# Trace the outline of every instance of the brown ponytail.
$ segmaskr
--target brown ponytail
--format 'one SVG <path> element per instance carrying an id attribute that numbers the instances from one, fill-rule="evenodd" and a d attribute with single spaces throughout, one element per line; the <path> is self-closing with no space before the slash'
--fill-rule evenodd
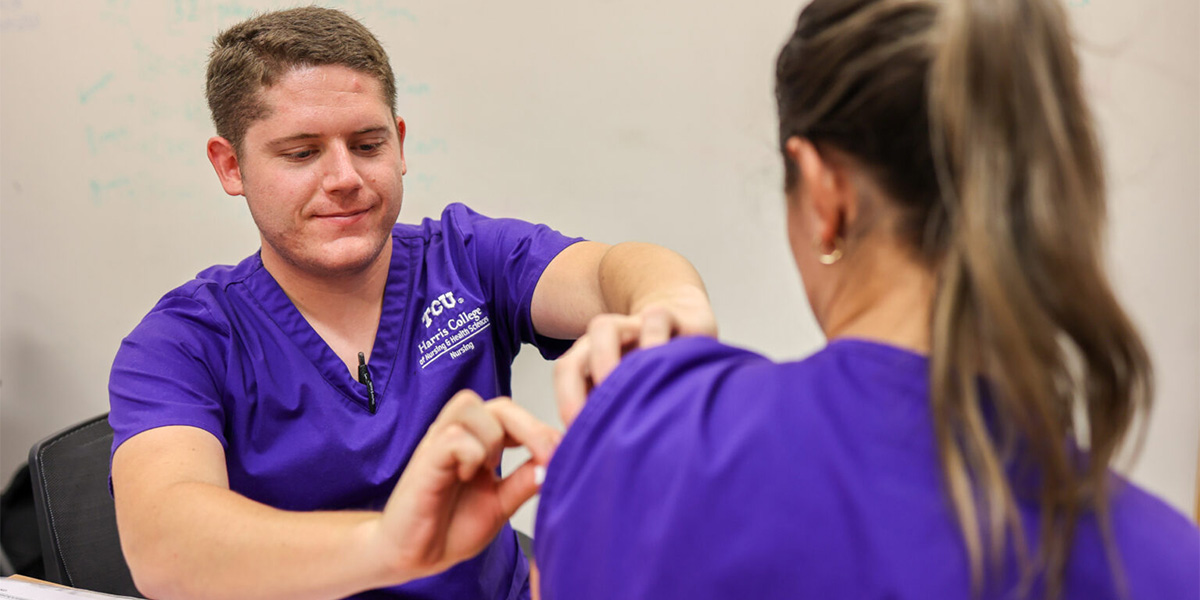
<path id="1" fill-rule="evenodd" d="M 1000 565 L 1010 544 L 1025 568 L 1025 585 L 1042 576 L 1047 599 L 1059 597 L 1076 522 L 1081 514 L 1095 509 L 1106 524 L 1107 468 L 1137 416 L 1150 408 L 1151 371 L 1146 349 L 1115 298 L 1101 266 L 1105 197 L 1102 157 L 1084 98 L 1064 9 L 1053 0 L 817 0 L 802 13 L 796 33 L 780 54 L 776 73 L 782 143 L 794 135 L 837 147 L 865 163 L 904 215 L 901 232 L 939 277 L 931 331 L 931 400 L 943 473 L 968 553 L 977 594 L 987 579 L 984 564 Z M 1028 556 L 1017 503 L 1036 503 L 1040 513 L 1038 552 Z M 795 165 L 787 165 L 789 186 L 795 182 Z"/>

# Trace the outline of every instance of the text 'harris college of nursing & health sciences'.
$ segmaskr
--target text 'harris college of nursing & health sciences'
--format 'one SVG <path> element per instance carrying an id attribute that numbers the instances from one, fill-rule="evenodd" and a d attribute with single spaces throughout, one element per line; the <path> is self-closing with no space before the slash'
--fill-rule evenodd
<path id="1" fill-rule="evenodd" d="M 453 360 L 475 349 L 474 343 L 470 339 L 490 326 L 490 319 L 483 311 L 481 306 L 467 308 L 463 299 L 454 297 L 453 292 L 447 292 L 436 298 L 424 312 L 422 319 L 428 332 L 427 337 L 418 344 L 420 356 L 418 363 L 422 369 L 448 353 Z M 450 315 L 445 322 L 435 326 L 435 321 L 441 321 L 440 317 L 445 314 Z M 462 307 L 457 313 L 450 314 L 450 309 Z"/>

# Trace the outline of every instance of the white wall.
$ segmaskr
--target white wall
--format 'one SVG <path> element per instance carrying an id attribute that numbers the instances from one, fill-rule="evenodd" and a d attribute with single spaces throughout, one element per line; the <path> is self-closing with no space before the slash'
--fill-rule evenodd
<path id="1" fill-rule="evenodd" d="M 803 356 L 821 345 L 785 246 L 771 84 L 774 55 L 794 23 L 800 0 L 757 0 L 753 3 L 690 0 L 488 1 L 345 0 L 325 2 L 357 15 L 383 39 L 400 79 L 400 111 L 409 123 L 406 221 L 437 213 L 447 201 L 465 201 L 484 213 L 551 223 L 564 231 L 605 241 L 650 240 L 675 248 L 693 260 L 708 281 L 725 339 L 783 358 Z M 7 479 L 35 440 L 107 408 L 107 372 L 119 341 L 163 293 L 212 263 L 232 263 L 257 249 L 256 233 L 241 200 L 224 196 L 203 154 L 211 130 L 203 98 L 203 68 L 209 42 L 215 32 L 260 9 L 287 5 L 267 0 L 93 0 L 79 3 L 0 0 L 0 476 Z M 1111 264 L 1116 285 L 1146 337 L 1158 367 L 1159 401 L 1133 478 L 1191 513 L 1200 423 L 1200 202 L 1200 15 L 1194 0 L 1072 1 L 1070 9 L 1081 33 L 1089 90 L 1103 130 L 1112 181 Z M 547 367 L 529 353 L 520 359 L 515 384 L 518 398 L 554 420 Z M 531 510 L 516 519 L 527 527 Z"/>

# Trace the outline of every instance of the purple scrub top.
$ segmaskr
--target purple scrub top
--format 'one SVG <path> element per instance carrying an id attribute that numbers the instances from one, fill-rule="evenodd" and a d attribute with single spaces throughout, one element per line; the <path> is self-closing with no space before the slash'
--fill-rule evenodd
<path id="1" fill-rule="evenodd" d="M 535 546 L 544 600 L 884 598 L 890 599 L 971 598 L 965 548 L 943 489 L 929 403 L 927 358 L 904 350 L 862 340 L 835 341 L 806 360 L 777 364 L 763 357 L 704 338 L 689 338 L 630 355 L 592 395 L 553 456 L 542 491 L 536 526 Z M 1138 487 L 1114 477 L 1112 528 L 1130 598 L 1196 600 L 1200 597 L 1200 533 L 1190 521 Z M 1083 600 L 1119 598 L 1095 516 L 1081 518 L 1067 569 L 1065 598 Z M 1006 573 L 988 589 L 983 598 L 1012 598 L 1016 582 L 1011 560 Z M 1029 503 L 1022 506 L 1025 528 L 1036 542 L 1037 510 Z"/>
<path id="2" fill-rule="evenodd" d="M 537 336 L 529 308 L 534 288 L 549 261 L 574 241 L 547 227 L 509 219 L 490 219 L 454 203 L 436 220 L 426 219 L 419 225 L 396 224 L 392 235 L 393 251 L 378 332 L 368 365 L 376 397 L 376 412 L 372 414 L 366 389 L 303 318 L 255 254 L 235 266 L 214 266 L 165 296 L 121 344 L 110 378 L 111 423 L 114 430 L 113 452 L 131 436 L 155 427 L 184 424 L 208 431 L 224 445 L 231 489 L 269 506 L 298 511 L 383 508 L 413 450 L 446 401 L 456 392 L 470 388 L 485 398 L 511 394 L 510 366 L 522 343 L 534 343 L 548 359 L 559 355 L 570 343 Z M 506 599 L 528 597 L 528 568 L 508 526 L 482 554 L 443 573 L 389 590 L 364 593 L 360 598 Z"/>

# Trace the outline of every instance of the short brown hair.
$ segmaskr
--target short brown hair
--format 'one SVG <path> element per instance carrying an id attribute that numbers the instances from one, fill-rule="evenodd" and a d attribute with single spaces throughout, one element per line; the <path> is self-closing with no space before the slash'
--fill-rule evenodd
<path id="1" fill-rule="evenodd" d="M 288 71 L 299 67 L 339 65 L 367 74 L 378 80 L 392 114 L 396 112 L 395 78 L 386 53 L 381 44 L 365 26 L 339 10 L 311 6 L 265 13 L 237 24 L 222 32 L 215 38 L 207 69 L 206 96 L 217 134 L 227 139 L 239 152 L 246 131 L 254 121 L 266 117 L 269 111 L 260 97 L 261 90 L 274 84 Z"/>

